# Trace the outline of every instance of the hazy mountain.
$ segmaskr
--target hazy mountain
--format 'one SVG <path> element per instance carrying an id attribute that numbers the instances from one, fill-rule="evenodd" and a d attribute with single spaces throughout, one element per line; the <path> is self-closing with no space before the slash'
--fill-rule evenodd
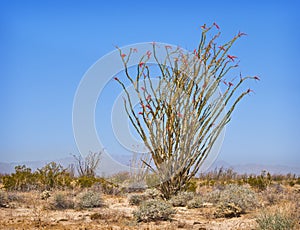
<path id="1" fill-rule="evenodd" d="M 272 174 L 286 174 L 290 173 L 300 175 L 300 167 L 291 167 L 283 165 L 270 165 L 250 164 L 246 164 L 232 165 L 224 161 L 217 161 L 206 171 L 211 171 L 217 168 L 230 168 L 241 175 L 245 173 L 250 174 L 260 174 L 264 169 Z M 127 171 L 130 164 L 131 156 L 129 155 L 110 156 L 102 156 L 100 166 L 97 174 L 104 175 L 113 174 L 122 171 Z M 20 165 L 25 165 L 30 168 L 34 171 L 38 168 L 41 168 L 51 161 L 61 164 L 65 168 L 71 164 L 75 164 L 76 160 L 72 157 L 68 157 L 56 160 L 40 161 L 34 161 L 20 162 L 6 163 L 0 162 L 0 174 L 8 174 L 14 172 L 15 166 Z M 113 159 L 113 161 L 110 160 Z"/>

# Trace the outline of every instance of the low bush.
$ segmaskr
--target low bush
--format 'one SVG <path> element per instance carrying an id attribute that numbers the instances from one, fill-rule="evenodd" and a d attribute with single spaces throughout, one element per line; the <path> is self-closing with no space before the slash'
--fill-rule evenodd
<path id="1" fill-rule="evenodd" d="M 188 192 L 182 192 L 177 195 L 172 197 L 169 202 L 175 207 L 183 207 L 187 205 L 188 201 L 192 200 L 194 196 L 194 193 Z"/>
<path id="2" fill-rule="evenodd" d="M 187 208 L 191 209 L 194 208 L 199 208 L 203 207 L 203 204 L 204 202 L 203 198 L 199 196 L 195 196 L 193 199 L 188 201 L 187 204 Z"/>
<path id="3" fill-rule="evenodd" d="M 66 209 L 70 209 L 74 208 L 74 201 L 66 194 L 62 193 L 58 193 L 54 195 L 53 200 L 50 205 L 52 209 L 60 209 L 58 210 Z"/>
<path id="4" fill-rule="evenodd" d="M 264 212 L 266 213 L 261 213 L 256 219 L 257 225 L 258 225 L 257 229 L 262 230 L 291 230 L 295 228 L 296 222 L 294 218 L 290 215 L 288 213 L 278 212 L 274 213 L 270 213 Z"/>
<path id="5" fill-rule="evenodd" d="M 79 195 L 78 206 L 81 208 L 89 208 L 102 207 L 104 204 L 102 199 L 99 193 L 97 193 L 93 191 L 87 191 L 80 194 Z"/>
<path id="6" fill-rule="evenodd" d="M 4 191 L 0 190 L 0 207 L 7 207 L 8 200 L 7 195 Z"/>
<path id="7" fill-rule="evenodd" d="M 130 205 L 138 205 L 142 202 L 146 200 L 148 197 L 146 195 L 142 194 L 131 194 L 133 195 L 129 195 L 128 200 L 128 201 Z"/>
<path id="8" fill-rule="evenodd" d="M 231 185 L 226 185 L 223 190 L 216 190 L 210 193 L 206 198 L 207 201 L 215 204 L 222 205 L 232 204 L 242 209 L 243 214 L 246 210 L 250 210 L 258 206 L 258 198 L 257 198 L 255 193 L 249 188 L 244 186 L 240 186 L 235 184 L 229 184 Z"/>
<path id="9" fill-rule="evenodd" d="M 162 200 L 148 200 L 150 201 L 145 201 L 141 203 L 141 204 L 138 208 L 138 210 L 133 212 L 134 217 L 136 218 L 138 222 L 145 222 L 165 220 L 169 220 L 171 216 L 171 215 L 175 213 L 175 211 L 170 204 Z"/>

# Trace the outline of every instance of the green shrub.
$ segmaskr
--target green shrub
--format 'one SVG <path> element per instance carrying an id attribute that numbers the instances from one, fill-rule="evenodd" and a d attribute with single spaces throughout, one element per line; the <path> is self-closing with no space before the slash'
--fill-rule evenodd
<path id="1" fill-rule="evenodd" d="M 296 224 L 296 220 L 286 213 L 279 212 L 275 213 L 270 213 L 264 212 L 266 213 L 261 213 L 256 219 L 256 221 L 258 225 L 257 229 L 262 230 L 289 230 L 294 229 L 294 228 Z"/>
<path id="2" fill-rule="evenodd" d="M 215 204 L 221 204 L 226 206 L 228 204 L 233 204 L 238 207 L 242 209 L 242 212 L 244 212 L 248 209 L 250 210 L 258 206 L 258 200 L 255 193 L 250 189 L 246 187 L 242 186 L 239 186 L 235 184 L 229 184 L 231 185 L 226 185 L 223 190 L 216 190 L 210 193 L 206 198 L 206 200 Z"/>
<path id="3" fill-rule="evenodd" d="M 36 178 L 34 173 L 32 173 L 30 168 L 28 168 L 24 165 L 19 165 L 15 167 L 15 172 L 10 175 L 3 176 L 2 179 L 4 188 L 11 191 L 15 190 L 20 191 L 29 191 L 37 188 L 37 178 Z"/>
<path id="4" fill-rule="evenodd" d="M 164 220 L 169 220 L 171 215 L 175 213 L 175 211 L 170 204 L 162 200 L 151 200 L 147 201 L 144 201 L 138 208 L 138 210 L 133 212 L 134 217 L 136 218 L 138 222 L 146 222 Z"/>
<path id="5" fill-rule="evenodd" d="M 80 194 L 79 193 L 79 197 L 78 206 L 81 208 L 89 208 L 102 207 L 103 205 L 103 201 L 99 193 L 97 193 L 93 191 L 87 191 Z"/>
<path id="6" fill-rule="evenodd" d="M 58 193 L 54 195 L 53 200 L 51 204 L 51 208 L 54 209 L 69 209 L 74 208 L 74 203 L 72 199 L 67 195 L 62 193 Z"/>
<path id="7" fill-rule="evenodd" d="M 39 183 L 39 188 L 43 190 L 50 190 L 54 188 L 59 188 L 59 189 L 67 187 L 70 187 L 72 179 L 70 175 L 67 171 L 67 169 L 64 169 L 61 165 L 54 162 L 50 162 L 40 169 L 37 169 L 37 171 L 35 174 L 35 179 L 36 177 Z"/>
<path id="8" fill-rule="evenodd" d="M 252 187 L 261 191 L 266 189 L 271 183 L 272 179 L 271 175 L 265 171 L 262 171 L 261 175 L 257 176 L 251 176 L 247 179 L 247 183 Z"/>
<path id="9" fill-rule="evenodd" d="M 194 196 L 194 194 L 190 192 L 182 192 L 177 195 L 172 197 L 169 202 L 175 207 L 183 207 L 187 205 L 188 201 L 192 200 Z"/>

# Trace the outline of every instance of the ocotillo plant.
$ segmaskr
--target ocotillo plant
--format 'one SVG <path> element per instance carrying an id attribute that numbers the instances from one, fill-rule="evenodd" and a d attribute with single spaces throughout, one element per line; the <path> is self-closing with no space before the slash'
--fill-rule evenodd
<path id="1" fill-rule="evenodd" d="M 126 76 L 134 88 L 134 94 L 129 92 L 124 82 L 115 76 L 115 79 L 122 87 L 125 92 L 124 104 L 126 112 L 132 124 L 151 154 L 154 165 L 144 162 L 152 172 L 157 174 L 160 179 L 158 187 L 166 200 L 185 189 L 190 179 L 196 174 L 207 157 L 221 132 L 230 120 L 233 111 L 244 96 L 250 93 L 251 89 L 243 91 L 238 90 L 247 79 L 260 80 L 257 76 L 240 77 L 236 82 L 225 82 L 225 76 L 229 75 L 230 70 L 238 66 L 236 61 L 237 57 L 229 54 L 229 50 L 238 38 L 242 37 L 245 33 L 239 33 L 228 42 L 220 46 L 216 45 L 217 39 L 220 35 L 219 26 L 215 23 L 210 26 L 203 25 L 199 47 L 192 53 L 184 53 L 182 49 L 169 46 L 164 47 L 167 53 L 166 58 L 161 62 L 157 56 L 157 44 L 153 43 L 152 50 L 143 55 L 137 68 L 137 74 L 133 77 L 129 70 L 128 63 L 132 54 L 138 50 L 132 49 L 126 54 L 119 48 L 120 56 L 123 62 Z M 150 57 L 154 57 L 160 73 L 159 78 L 153 78 L 148 63 Z M 138 97 L 141 108 L 138 112 L 132 101 L 133 97 Z M 218 31 L 208 40 L 207 35 L 214 27 Z M 219 84 L 225 84 L 224 93 L 219 90 Z M 154 85 L 153 80 L 154 79 L 159 82 Z"/>

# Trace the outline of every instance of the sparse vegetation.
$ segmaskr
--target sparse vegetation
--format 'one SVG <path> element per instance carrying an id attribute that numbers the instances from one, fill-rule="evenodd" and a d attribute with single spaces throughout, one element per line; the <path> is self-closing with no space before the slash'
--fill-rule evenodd
<path id="1" fill-rule="evenodd" d="M 175 207 L 182 207 L 186 206 L 189 201 L 193 199 L 194 195 L 194 193 L 188 192 L 182 192 L 177 195 L 172 197 L 169 202 Z"/>
<path id="2" fill-rule="evenodd" d="M 256 219 L 257 225 L 258 223 L 257 229 L 260 230 L 289 230 L 296 229 L 295 227 L 297 223 L 297 219 L 291 215 L 291 213 L 287 211 L 278 210 L 275 212 L 262 212 Z"/>
<path id="3" fill-rule="evenodd" d="M 61 192 L 54 195 L 53 200 L 51 204 L 51 208 L 54 209 L 70 209 L 74 208 L 74 202 L 72 198 L 68 194 L 62 193 Z"/>
<path id="4" fill-rule="evenodd" d="M 7 195 L 4 191 L 0 190 L 0 207 L 6 207 L 8 202 L 8 200 Z"/>
<path id="5" fill-rule="evenodd" d="M 203 207 L 203 203 L 204 203 L 203 197 L 199 196 L 194 196 L 193 199 L 188 201 L 187 204 L 187 208 L 191 209 L 194 208 L 199 208 Z"/>
<path id="6" fill-rule="evenodd" d="M 133 213 L 135 217 L 138 222 L 163 221 L 168 220 L 169 220 L 171 216 L 171 215 L 175 213 L 175 211 L 170 204 L 162 200 L 150 200 L 144 202 L 139 206 L 137 211 L 133 212 Z"/>
<path id="7" fill-rule="evenodd" d="M 129 194 L 128 201 L 130 205 L 138 205 L 142 202 L 146 200 L 148 198 L 147 195 L 143 194 L 131 194 L 130 196 Z"/>
<path id="8" fill-rule="evenodd" d="M 80 208 L 92 208 L 105 206 L 104 205 L 103 199 L 102 199 L 100 194 L 96 192 L 92 191 L 87 191 L 78 195 L 79 197 L 78 203 L 77 203 Z"/>
<path id="9" fill-rule="evenodd" d="M 246 187 L 247 186 L 241 186 L 234 184 L 228 184 L 230 185 L 226 185 L 222 190 L 218 189 L 211 192 L 206 198 L 208 201 L 213 203 L 219 205 L 221 209 L 228 206 L 232 207 L 234 206 L 241 209 L 241 213 L 243 213 L 247 210 L 251 210 L 258 206 L 258 199 L 256 195 L 251 189 Z"/>
<path id="10" fill-rule="evenodd" d="M 203 223 L 198 227 L 218 229 L 220 225 L 226 229 L 235 229 L 239 222 L 247 221 L 250 229 L 299 229 L 300 209 L 300 186 L 296 183 L 299 178 L 294 175 L 270 175 L 266 172 L 261 175 L 240 175 L 231 170 L 223 169 L 218 169 L 193 179 L 190 184 L 191 192 L 180 192 L 167 201 L 162 199 L 161 192 L 155 188 L 151 188 L 134 193 L 120 187 L 128 185 L 130 174 L 125 173 L 107 178 L 91 177 L 72 177 L 61 167 L 57 163 L 41 168 L 38 172 L 33 172 L 25 166 L 17 166 L 17 172 L 4 176 L 7 187 L 3 185 L 0 191 L 0 225 L 8 229 L 21 223 L 23 228 L 30 229 L 40 227 L 46 228 L 55 222 L 55 229 L 65 228 L 70 229 L 78 229 L 79 225 L 89 229 L 98 228 L 99 224 L 104 226 L 128 229 L 146 229 L 153 225 L 150 221 L 155 221 L 158 229 L 174 229 L 183 228 L 190 229 L 195 225 L 186 221 L 193 219 Z M 249 178 L 257 178 L 261 181 L 268 181 L 263 189 L 259 186 L 249 184 Z M 27 213 L 32 213 L 31 218 L 25 218 L 23 213 L 25 209 Z M 70 180 L 70 185 L 60 182 L 66 179 Z M 41 181 L 45 181 L 47 186 L 41 186 Z M 214 218 L 214 224 L 206 219 Z M 46 175 L 51 175 L 47 178 L 41 179 Z M 12 214 L 14 218 L 6 218 Z M 292 187 L 290 181 L 295 181 Z M 28 178 L 23 177 L 28 174 Z M 118 181 L 118 185 L 114 184 Z M 231 217 L 235 217 L 227 221 Z"/>

